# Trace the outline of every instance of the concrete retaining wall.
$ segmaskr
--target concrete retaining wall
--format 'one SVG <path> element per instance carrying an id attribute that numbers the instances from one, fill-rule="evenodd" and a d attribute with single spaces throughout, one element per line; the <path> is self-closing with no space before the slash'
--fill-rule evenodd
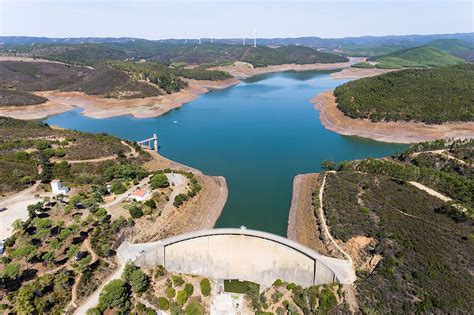
<path id="1" fill-rule="evenodd" d="M 268 287 L 277 279 L 298 284 L 304 286 L 334 282 L 351 283 L 355 280 L 354 270 L 350 264 L 344 260 L 323 256 L 299 244 L 282 237 L 263 232 L 243 229 L 216 229 L 189 233 L 166 239 L 156 243 L 154 247 L 148 249 L 135 260 L 136 265 L 144 267 L 153 267 L 157 265 L 162 265 L 169 271 L 181 273 L 202 275 L 216 279 L 237 279 L 253 281 Z M 129 244 L 133 246 L 140 246 L 140 244 Z"/>

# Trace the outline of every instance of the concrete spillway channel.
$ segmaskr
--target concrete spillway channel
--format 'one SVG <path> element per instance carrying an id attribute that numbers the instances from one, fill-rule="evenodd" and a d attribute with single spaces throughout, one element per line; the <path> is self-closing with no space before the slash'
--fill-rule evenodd
<path id="1" fill-rule="evenodd" d="M 276 235 L 259 231 L 244 229 L 214 229 L 191 232 L 152 243 L 134 244 L 126 242 L 119 247 L 117 253 L 121 262 L 131 259 L 137 266 L 146 267 L 164 266 L 168 271 L 180 273 L 201 275 L 215 279 L 237 279 L 246 280 L 258 283 L 264 286 L 269 286 L 277 279 L 298 284 L 305 287 L 309 286 L 335 282 L 343 284 L 352 284 L 356 278 L 354 269 L 351 263 L 345 260 L 324 256 L 298 243 Z"/>

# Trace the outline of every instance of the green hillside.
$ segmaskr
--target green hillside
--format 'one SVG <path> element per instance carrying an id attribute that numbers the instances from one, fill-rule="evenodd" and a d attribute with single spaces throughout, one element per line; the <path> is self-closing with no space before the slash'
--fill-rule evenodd
<path id="1" fill-rule="evenodd" d="M 440 124 L 445 122 L 464 121 L 474 121 L 474 64 L 469 64 L 458 65 L 428 69 L 410 69 L 388 73 L 378 76 L 351 81 L 336 88 L 334 93 L 337 98 L 338 108 L 351 118 L 371 119 L 373 121 L 420 121 L 432 124 Z"/>
<path id="2" fill-rule="evenodd" d="M 65 45 L 39 44 L 28 47 L 22 46 L 17 46 L 10 50 L 10 53 L 21 53 L 31 56 L 74 64 L 91 65 L 108 60 L 139 60 L 144 59 L 163 63 L 182 62 L 190 64 L 222 64 L 240 61 L 248 62 L 256 66 L 262 66 L 295 63 L 301 64 L 347 62 L 347 58 L 330 53 L 320 52 L 311 48 L 300 46 L 285 46 L 274 48 L 263 46 L 254 47 L 249 45 L 213 44 L 208 43 L 198 44 L 170 44 L 152 41 L 136 40 L 119 43 Z"/>
<path id="3" fill-rule="evenodd" d="M 434 41 L 428 44 L 430 46 L 435 48 L 453 55 L 454 56 L 462 59 L 469 62 L 474 62 L 474 43 L 460 40 L 452 39 L 451 40 L 447 39 L 441 40 Z"/>
<path id="4" fill-rule="evenodd" d="M 429 43 L 426 45 L 432 47 L 450 54 L 454 54 L 459 52 L 466 51 L 473 49 L 474 49 L 474 45 L 471 43 L 466 42 L 458 39 L 440 39 Z"/>
<path id="5" fill-rule="evenodd" d="M 409 67 L 434 67 L 452 65 L 463 63 L 463 60 L 447 53 L 429 46 L 421 46 L 402 50 L 381 56 L 370 58 L 371 61 L 376 61 L 378 62 L 376 66 L 383 69 L 397 69 Z"/>
<path id="6" fill-rule="evenodd" d="M 342 163 L 335 173 L 327 175 L 323 198 L 324 212 L 333 237 L 343 241 L 362 236 L 373 238 L 374 244 L 363 249 L 361 254 L 368 261 L 378 254 L 381 259 L 372 269 L 363 265 L 357 269 L 357 283 L 356 287 L 359 310 L 354 313 L 371 314 L 463 314 L 474 308 L 472 272 L 474 244 L 473 240 L 474 226 L 473 192 L 474 186 L 472 161 L 474 150 L 474 141 L 470 140 L 449 143 L 439 140 L 434 142 L 418 144 L 406 152 L 389 158 L 351 161 Z M 411 185 L 408 181 L 416 181 L 452 198 L 453 202 L 445 202 Z M 419 150 L 446 149 L 446 153 L 464 161 L 450 159 L 443 155 Z"/>

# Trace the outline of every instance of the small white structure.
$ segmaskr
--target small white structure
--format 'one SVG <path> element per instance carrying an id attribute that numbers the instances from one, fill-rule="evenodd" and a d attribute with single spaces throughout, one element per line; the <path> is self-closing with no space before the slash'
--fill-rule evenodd
<path id="1" fill-rule="evenodd" d="M 62 186 L 60 180 L 56 179 L 51 181 L 51 186 L 53 194 L 57 195 L 60 194 L 66 194 L 69 192 L 69 188 L 65 186 Z"/>
<path id="2" fill-rule="evenodd" d="M 133 192 L 132 192 L 128 198 L 130 200 L 140 201 L 140 202 L 144 201 L 148 199 L 150 195 L 150 191 L 147 189 L 139 189 Z"/>

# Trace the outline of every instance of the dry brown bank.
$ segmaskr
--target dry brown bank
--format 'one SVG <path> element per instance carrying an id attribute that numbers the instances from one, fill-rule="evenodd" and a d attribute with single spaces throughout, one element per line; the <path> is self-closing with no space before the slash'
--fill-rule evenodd
<path id="1" fill-rule="evenodd" d="M 178 208 L 172 207 L 169 209 L 169 213 L 164 213 L 154 222 L 143 221 L 136 230 L 135 241 L 140 242 L 147 242 L 202 229 L 212 229 L 221 213 L 227 200 L 228 192 L 227 185 L 224 177 L 220 176 L 208 176 L 197 170 L 170 160 L 161 156 L 157 152 L 152 152 L 153 160 L 143 166 L 149 171 L 155 171 L 166 168 L 182 170 L 194 173 L 202 189 L 197 195 Z"/>
<path id="2" fill-rule="evenodd" d="M 331 72 L 331 77 L 334 79 L 357 79 L 367 77 L 374 76 L 386 73 L 388 72 L 397 71 L 397 69 L 384 69 L 370 68 L 372 69 L 360 68 L 348 67 L 338 72 L 332 73 Z"/>
<path id="3" fill-rule="evenodd" d="M 239 83 L 239 81 L 233 78 L 220 81 L 192 80 L 186 80 L 189 86 L 178 92 L 170 94 L 140 99 L 116 99 L 90 95 L 80 92 L 43 91 L 34 93 L 47 98 L 49 101 L 41 105 L 18 106 L 8 106 L 0 108 L 0 116 L 6 116 L 21 119 L 38 119 L 70 110 L 75 107 L 79 107 L 83 109 L 82 113 L 86 116 L 94 118 L 107 118 L 122 115 L 131 115 L 137 118 L 143 118 L 156 117 L 181 106 L 195 99 L 200 95 L 208 92 L 214 89 L 222 89 Z"/>
<path id="4" fill-rule="evenodd" d="M 340 69 L 348 67 L 352 64 L 360 61 L 364 58 L 350 58 L 350 61 L 342 63 L 332 63 L 324 64 L 320 63 L 316 64 L 293 64 L 273 65 L 265 67 L 260 67 L 254 68 L 251 64 L 243 62 L 236 62 L 231 65 L 214 67 L 212 70 L 216 70 L 225 71 L 229 73 L 233 76 L 238 79 L 245 79 L 257 75 L 276 72 L 293 71 L 300 71 L 323 70 L 333 70 Z"/>
<path id="5" fill-rule="evenodd" d="M 447 123 L 439 125 L 429 125 L 424 123 L 406 122 L 375 122 L 365 119 L 353 119 L 347 116 L 337 108 L 336 99 L 332 91 L 327 91 L 314 97 L 311 101 L 320 112 L 320 119 L 325 128 L 346 136 L 359 136 L 385 142 L 404 143 L 414 143 L 424 141 L 431 141 L 437 139 L 447 139 L 474 138 L 474 123 Z"/>
<path id="6" fill-rule="evenodd" d="M 317 218 L 314 211 L 313 198 L 313 193 L 319 184 L 318 183 L 319 173 L 311 173 L 309 174 L 299 174 L 294 179 L 292 200 L 289 215 L 287 235 L 288 238 L 306 246 L 324 255 L 329 255 L 330 252 L 325 244 L 320 238 L 320 232 L 318 228 Z"/>

